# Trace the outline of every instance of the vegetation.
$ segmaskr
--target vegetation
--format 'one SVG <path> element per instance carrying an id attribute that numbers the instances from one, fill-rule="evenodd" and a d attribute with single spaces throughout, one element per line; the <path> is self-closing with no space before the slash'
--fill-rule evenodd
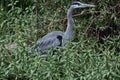
<path id="1" fill-rule="evenodd" d="M 78 9 L 74 11 L 74 16 L 83 12 L 81 16 L 74 17 L 75 23 L 73 40 L 68 44 L 64 46 L 59 50 L 53 51 L 56 49 L 51 49 L 48 53 L 48 57 L 44 58 L 41 55 L 33 56 L 34 52 L 31 48 L 36 42 L 39 38 L 51 31 L 58 30 L 64 31 L 66 28 L 66 21 L 65 19 L 67 10 L 72 1 L 73 0 L 33 0 L 35 1 L 29 0 L 1 0 L 0 3 L 0 80 L 119 80 L 120 78 L 120 35 L 119 31 L 120 15 L 120 0 L 81 0 L 84 2 L 94 4 L 98 6 L 95 8 Z M 118 34 L 109 34 L 109 31 L 106 37 L 103 32 L 107 27 L 108 28 L 111 21 L 114 22 L 114 26 L 117 28 L 113 31 Z M 96 35 L 92 32 L 88 30 L 92 23 L 93 25 L 94 23 L 96 31 L 98 28 L 102 34 L 102 36 L 98 34 Z M 105 43 L 99 43 L 101 38 Z M 53 54 L 54 51 L 54 56 Z"/>

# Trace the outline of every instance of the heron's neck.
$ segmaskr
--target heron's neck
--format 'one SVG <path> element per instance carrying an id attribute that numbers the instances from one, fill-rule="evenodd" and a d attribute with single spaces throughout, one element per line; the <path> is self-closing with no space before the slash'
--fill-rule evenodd
<path id="1" fill-rule="evenodd" d="M 73 26 L 74 22 L 72 16 L 73 8 L 70 7 L 68 10 L 67 15 L 67 27 L 65 33 L 65 37 L 64 35 L 65 39 L 71 39 L 73 34 L 73 28 L 74 24 Z"/>

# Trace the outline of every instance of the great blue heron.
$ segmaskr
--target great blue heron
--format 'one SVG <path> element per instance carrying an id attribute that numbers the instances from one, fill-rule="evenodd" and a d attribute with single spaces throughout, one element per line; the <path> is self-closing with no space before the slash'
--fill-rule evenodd
<path id="1" fill-rule="evenodd" d="M 74 1 L 71 5 L 69 9 L 68 8 L 67 17 L 67 27 L 65 32 L 59 31 L 57 31 L 51 32 L 44 36 L 39 40 L 38 41 L 36 46 L 38 47 L 38 51 L 43 52 L 45 52 L 52 47 L 56 47 L 60 46 L 66 42 L 66 40 L 71 39 L 72 38 L 74 22 L 72 17 L 72 13 L 74 9 L 79 8 L 92 7 L 96 7 L 94 5 L 86 4 L 82 3 L 78 1 Z"/>

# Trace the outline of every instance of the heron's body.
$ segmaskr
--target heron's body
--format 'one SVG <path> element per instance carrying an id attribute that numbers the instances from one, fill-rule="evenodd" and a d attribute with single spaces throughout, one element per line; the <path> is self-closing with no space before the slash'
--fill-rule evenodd
<path id="1" fill-rule="evenodd" d="M 45 52 L 52 47 L 57 47 L 63 45 L 61 44 L 65 44 L 66 40 L 71 39 L 73 34 L 73 30 L 74 22 L 72 17 L 72 13 L 75 8 L 90 7 L 94 7 L 94 5 L 84 4 L 77 1 L 75 3 L 74 1 L 68 10 L 67 15 L 67 27 L 65 32 L 59 31 L 57 31 L 51 32 L 44 36 L 39 40 L 38 39 L 37 46 L 39 51 L 41 52 Z"/>
<path id="2" fill-rule="evenodd" d="M 56 31 L 49 33 L 42 38 L 41 37 L 40 42 L 39 40 L 37 44 L 38 46 L 38 50 L 44 52 L 46 52 L 49 48 L 59 46 L 61 46 L 63 37 L 64 36 L 64 32 L 60 31 Z M 61 36 L 61 39 L 57 38 L 60 36 Z"/>

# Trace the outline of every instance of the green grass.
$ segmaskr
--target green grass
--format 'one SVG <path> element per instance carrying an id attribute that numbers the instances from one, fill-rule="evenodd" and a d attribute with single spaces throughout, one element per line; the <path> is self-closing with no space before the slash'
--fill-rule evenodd
<path id="1" fill-rule="evenodd" d="M 34 5 L 25 6 L 19 7 L 14 5 L 10 5 L 13 7 L 8 10 L 7 10 L 5 6 L 0 7 L 0 80 L 119 80 L 120 78 L 120 36 L 118 35 L 113 36 L 104 38 L 105 42 L 104 44 L 97 43 L 95 37 L 86 37 L 85 35 L 85 31 L 90 24 L 90 23 L 95 22 L 98 28 L 99 27 L 104 27 L 104 28 L 108 26 L 108 23 L 111 18 L 115 20 L 115 21 L 119 26 L 120 19 L 118 14 L 116 8 L 120 8 L 118 6 L 113 8 L 112 12 L 110 8 L 106 6 L 115 6 L 115 3 L 118 3 L 117 0 L 112 1 L 108 0 L 105 3 L 103 0 L 99 0 L 95 2 L 93 1 L 90 2 L 98 6 L 94 9 L 80 9 L 73 11 L 76 13 L 80 13 L 80 11 L 85 10 L 91 11 L 92 14 L 88 15 L 84 15 L 76 17 L 74 17 L 75 23 L 73 40 L 68 44 L 64 46 L 60 49 L 55 52 L 53 48 L 48 53 L 48 57 L 44 58 L 38 54 L 39 55 L 33 56 L 34 52 L 35 54 L 34 50 L 30 50 L 31 46 L 32 46 L 38 41 L 36 40 L 49 32 L 56 30 L 58 30 L 65 31 L 66 27 L 66 22 L 56 22 L 56 20 L 63 19 L 66 17 L 66 11 L 69 6 L 71 2 L 66 0 L 61 0 L 51 1 L 41 0 L 38 5 L 39 5 L 39 13 L 38 17 L 39 21 L 39 27 L 36 27 L 36 15 L 34 11 L 35 7 Z M 17 44 L 17 46 L 18 47 L 9 49 L 4 46 L 7 45 L 11 45 L 9 44 L 14 45 L 12 44 Z M 93 11 L 100 11 L 100 13 L 95 15 Z M 51 23 L 51 27 L 47 26 Z M 84 2 L 89 2 L 86 0 L 84 0 Z M 6 2 L 6 6 L 12 3 L 7 4 Z M 19 5 L 21 4 L 16 4 Z M 59 6 L 57 5 L 60 4 Z"/>

